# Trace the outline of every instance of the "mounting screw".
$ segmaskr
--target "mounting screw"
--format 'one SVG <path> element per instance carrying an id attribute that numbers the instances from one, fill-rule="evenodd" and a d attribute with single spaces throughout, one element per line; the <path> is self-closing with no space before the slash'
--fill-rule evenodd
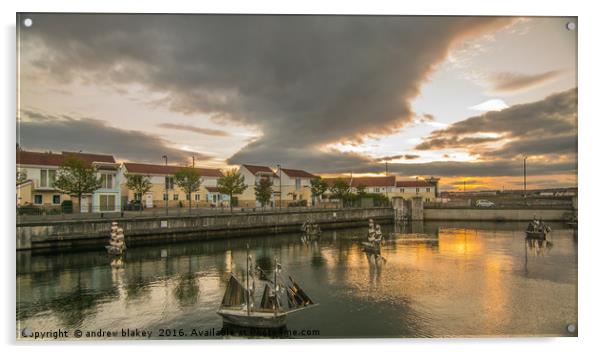
<path id="1" fill-rule="evenodd" d="M 576 325 L 571 323 L 567 325 L 567 331 L 570 333 L 575 333 L 576 329 Z"/>
<path id="2" fill-rule="evenodd" d="M 575 29 L 576 29 L 576 23 L 571 21 L 566 24 L 566 28 L 571 31 Z"/>

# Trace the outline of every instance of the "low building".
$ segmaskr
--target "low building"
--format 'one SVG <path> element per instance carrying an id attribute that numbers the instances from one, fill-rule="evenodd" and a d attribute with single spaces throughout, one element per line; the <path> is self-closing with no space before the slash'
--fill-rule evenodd
<path id="1" fill-rule="evenodd" d="M 17 185 L 17 206 L 30 204 L 41 207 L 60 207 L 61 202 L 65 200 L 74 200 L 74 209 L 83 212 L 111 212 L 120 210 L 119 165 L 111 155 L 107 155 L 72 152 L 66 152 L 58 153 L 17 150 L 16 156 L 17 170 L 24 180 Z M 54 187 L 54 183 L 56 179 L 58 170 L 64 163 L 68 157 L 74 157 L 97 169 L 97 177 L 101 179 L 102 187 L 93 193 L 84 195 L 79 206 L 77 196 L 71 196 L 63 193 Z"/>
<path id="2" fill-rule="evenodd" d="M 275 205 L 279 205 L 280 201 L 280 193 L 282 193 L 282 205 L 287 206 L 292 203 L 297 203 L 304 200 L 306 201 L 308 206 L 311 204 L 311 180 L 317 176 L 303 170 L 282 168 L 276 171 L 277 178 L 274 187 L 276 198 Z"/>
<path id="3" fill-rule="evenodd" d="M 400 180 L 395 182 L 395 187 L 389 194 L 389 198 L 397 197 L 401 197 L 405 199 L 408 199 L 416 197 L 421 197 L 425 202 L 435 201 L 437 196 L 436 194 L 437 190 L 437 181 L 419 180 Z"/>
<path id="4" fill-rule="evenodd" d="M 141 200 L 145 208 L 160 207 L 165 207 L 165 201 L 167 200 L 168 207 L 188 206 L 188 196 L 175 182 L 175 175 L 182 167 L 176 166 L 134 163 L 127 162 L 123 164 L 122 174 L 142 175 L 148 177 L 151 183 L 151 190 L 143 196 L 135 195 L 135 192 L 127 188 L 125 175 L 121 179 L 121 189 L 124 205 L 135 200 Z M 219 169 L 201 168 L 195 168 L 202 180 L 200 190 L 191 194 L 193 207 L 225 206 L 229 206 L 229 196 L 221 194 L 217 191 L 217 180 L 224 175 Z"/>
<path id="5" fill-rule="evenodd" d="M 376 176 L 372 177 L 368 176 L 369 177 L 351 177 L 329 178 L 324 179 L 329 186 L 331 186 L 338 180 L 342 180 L 348 184 L 352 193 L 357 193 L 361 188 L 367 193 L 375 193 L 389 196 L 388 194 L 392 192 L 395 186 L 395 176 Z M 325 193 L 330 195 L 330 190 Z"/>
<path id="6" fill-rule="evenodd" d="M 244 182 L 247 187 L 243 193 L 237 196 L 238 200 L 238 206 L 243 207 L 261 207 L 260 203 L 256 201 L 255 190 L 255 186 L 259 183 L 261 179 L 268 178 L 272 183 L 273 192 L 275 190 L 279 179 L 277 174 L 268 166 L 261 166 L 244 164 L 240 166 L 239 172 L 244 178 Z M 276 193 L 272 193 L 270 204 L 274 206 L 274 202 Z"/>

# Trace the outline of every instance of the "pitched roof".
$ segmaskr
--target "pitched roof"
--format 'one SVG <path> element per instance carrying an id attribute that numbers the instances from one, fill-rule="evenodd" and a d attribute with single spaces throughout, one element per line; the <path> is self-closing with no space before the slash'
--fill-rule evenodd
<path id="1" fill-rule="evenodd" d="M 281 168 L 282 173 L 283 173 L 290 177 L 310 178 L 313 178 L 317 176 L 303 170 L 289 169 Z"/>
<path id="2" fill-rule="evenodd" d="M 424 180 L 408 180 L 404 181 L 397 181 L 396 183 L 396 187 L 430 187 L 435 186 L 435 184 Z"/>
<path id="3" fill-rule="evenodd" d="M 266 166 L 261 166 L 244 164 L 240 167 L 244 167 L 248 170 L 254 175 L 261 172 L 264 173 L 271 173 L 273 177 L 278 177 L 271 168 L 270 168 Z"/>
<path id="4" fill-rule="evenodd" d="M 349 178 L 351 177 L 335 178 L 325 178 L 324 181 L 331 185 L 337 180 L 342 179 L 352 187 L 364 186 L 367 187 L 374 187 L 395 186 L 395 176 L 379 176 L 377 177 L 357 177 Z"/>
<path id="5" fill-rule="evenodd" d="M 59 166 L 63 164 L 67 157 L 74 157 L 84 161 L 88 164 L 91 164 L 95 162 L 115 163 L 114 157 L 110 155 L 106 155 L 74 152 L 62 152 L 61 154 L 48 152 L 36 152 L 20 150 L 17 150 L 16 155 L 16 164 L 25 165 Z"/>
<path id="6" fill-rule="evenodd" d="M 127 162 L 123 164 L 129 173 L 147 174 L 151 175 L 155 174 L 168 175 L 173 175 L 183 168 L 180 166 L 170 166 L 149 164 L 133 163 Z M 223 176 L 222 172 L 218 169 L 202 168 L 195 168 L 199 175 L 205 177 L 221 177 Z"/>

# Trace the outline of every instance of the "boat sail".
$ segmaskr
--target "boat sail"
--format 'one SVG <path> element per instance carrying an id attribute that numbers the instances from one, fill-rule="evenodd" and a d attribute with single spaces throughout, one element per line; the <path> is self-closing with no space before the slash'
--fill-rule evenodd
<path id="1" fill-rule="evenodd" d="M 287 315 L 316 305 L 294 280 L 289 276 L 290 284 L 283 284 L 280 279 L 281 267 L 277 262 L 273 280 L 266 277 L 264 271 L 259 268 L 260 277 L 265 283 L 259 306 L 255 307 L 254 290 L 255 280 L 249 267 L 251 257 L 247 256 L 247 268 L 246 287 L 234 274 L 230 275 L 225 293 L 217 313 L 223 318 L 224 323 L 241 327 L 258 328 L 279 328 L 285 326 Z M 288 310 L 282 307 L 280 297 L 282 293 L 287 293 L 288 303 Z"/>

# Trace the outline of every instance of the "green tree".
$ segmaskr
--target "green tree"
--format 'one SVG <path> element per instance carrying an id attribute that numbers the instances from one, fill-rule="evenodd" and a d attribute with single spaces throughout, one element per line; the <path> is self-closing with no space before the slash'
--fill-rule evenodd
<path id="1" fill-rule="evenodd" d="M 54 185 L 54 187 L 66 194 L 77 196 L 80 210 L 81 210 L 81 202 L 83 194 L 91 194 L 101 187 L 101 179 L 97 175 L 97 171 L 95 167 L 74 156 L 69 156 L 59 168 Z"/>
<path id="2" fill-rule="evenodd" d="M 329 191 L 331 192 L 332 198 L 337 199 L 340 201 L 341 205 L 343 205 L 342 203 L 344 198 L 350 193 L 350 186 L 345 180 L 339 178 L 339 179 L 335 180 L 331 187 L 330 185 Z"/>
<path id="3" fill-rule="evenodd" d="M 27 179 L 27 175 L 26 171 L 21 171 L 17 170 L 16 175 L 16 184 L 18 185 L 26 181 Z"/>
<path id="4" fill-rule="evenodd" d="M 246 189 L 247 187 L 244 182 L 244 177 L 239 172 L 234 169 L 225 172 L 224 177 L 220 177 L 217 182 L 218 191 L 222 194 L 228 195 L 230 200 L 230 209 L 232 213 L 233 204 L 232 204 L 234 195 L 242 194 Z"/>
<path id="5" fill-rule="evenodd" d="M 328 189 L 328 185 L 326 181 L 325 181 L 320 177 L 318 176 L 312 179 L 311 178 L 310 184 L 311 184 L 310 188 L 312 196 L 312 204 L 315 204 L 315 199 L 317 198 L 321 198 Z"/>
<path id="6" fill-rule="evenodd" d="M 136 197 L 138 194 L 142 199 L 142 196 L 150 191 L 152 187 L 152 184 L 148 176 L 146 176 L 135 174 L 129 174 L 127 173 L 123 175 L 126 179 L 126 187 L 134 192 Z M 140 212 L 143 210 L 140 208 Z"/>
<path id="7" fill-rule="evenodd" d="M 356 187 L 358 196 L 359 195 L 364 195 L 368 192 L 366 192 L 367 187 L 364 185 L 361 184 Z"/>
<path id="8" fill-rule="evenodd" d="M 258 183 L 255 187 L 255 193 L 257 201 L 259 201 L 263 208 L 270 201 L 272 194 L 272 190 L 273 182 L 268 178 L 261 178 Z"/>
<path id="9" fill-rule="evenodd" d="M 191 197 L 192 193 L 197 192 L 200 188 L 202 181 L 200 175 L 195 168 L 189 167 L 184 167 L 175 173 L 174 178 L 175 182 L 184 192 L 187 195 L 189 204 L 189 212 L 191 212 L 192 199 Z"/>

